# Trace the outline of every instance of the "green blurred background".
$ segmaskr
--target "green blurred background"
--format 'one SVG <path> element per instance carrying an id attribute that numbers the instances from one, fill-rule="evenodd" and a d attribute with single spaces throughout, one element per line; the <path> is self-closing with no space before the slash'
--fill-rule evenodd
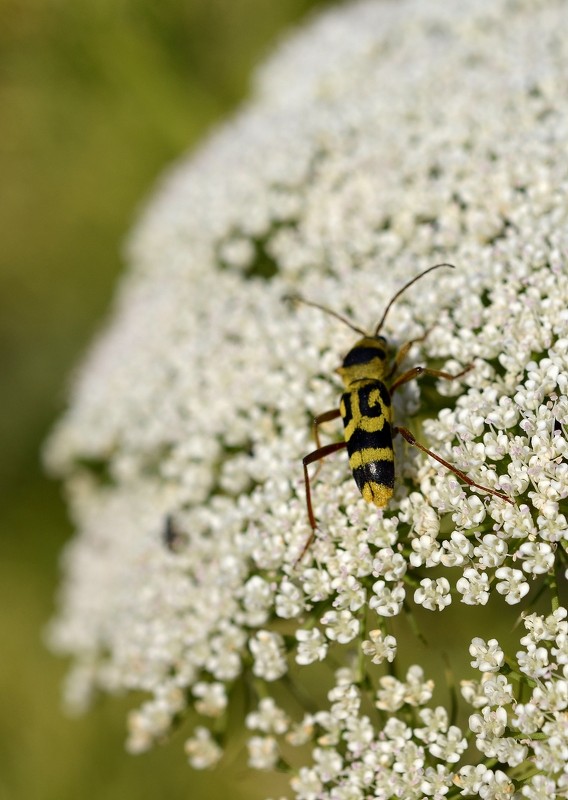
<path id="1" fill-rule="evenodd" d="M 123 752 L 126 701 L 110 699 L 80 720 L 65 719 L 60 708 L 60 686 L 66 666 L 43 649 L 42 631 L 53 610 L 60 550 L 71 532 L 58 486 L 45 480 L 38 462 L 41 444 L 64 403 L 67 378 L 106 312 L 121 265 L 120 246 L 135 216 L 138 204 L 147 197 L 159 172 L 229 112 L 246 93 L 250 73 L 286 27 L 301 20 L 320 0 L 17 0 L 0 0 L 0 361 L 3 409 L 0 419 L 0 470 L 2 554 L 0 561 L 0 617 L 2 624 L 0 659 L 0 800 L 42 800 L 144 798 L 254 797 L 257 789 L 235 764 L 220 775 L 195 773 L 186 765 L 180 737 L 149 754 L 134 758 Z"/>

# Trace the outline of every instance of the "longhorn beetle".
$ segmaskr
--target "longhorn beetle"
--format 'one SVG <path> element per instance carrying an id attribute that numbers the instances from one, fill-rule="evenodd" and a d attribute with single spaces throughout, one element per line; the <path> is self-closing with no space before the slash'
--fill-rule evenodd
<path id="1" fill-rule="evenodd" d="M 463 472 L 418 442 L 409 430 L 400 426 L 393 426 L 391 399 L 395 391 L 405 383 L 426 375 L 445 380 L 456 380 L 472 369 L 472 364 L 456 374 L 420 366 L 412 367 L 395 378 L 396 372 L 413 345 L 424 340 L 428 333 L 403 345 L 391 362 L 388 358 L 388 342 L 380 332 L 391 307 L 403 292 L 429 272 L 442 267 L 456 268 L 452 264 L 440 263 L 425 270 L 409 281 L 391 298 L 373 334 L 367 333 L 342 315 L 326 307 L 296 295 L 288 299 L 317 308 L 341 321 L 362 336 L 349 351 L 337 371 L 342 378 L 345 388 L 339 407 L 318 415 L 313 421 L 313 431 L 317 448 L 303 458 L 307 512 L 312 532 L 296 562 L 300 562 L 314 538 L 317 525 L 312 505 L 308 466 L 346 447 L 350 466 L 356 483 L 364 499 L 380 508 L 385 507 L 393 495 L 395 474 L 392 437 L 399 434 L 409 443 L 422 451 L 454 473 L 469 486 L 475 487 L 513 504 L 513 500 L 504 494 L 475 482 Z M 340 417 L 344 426 L 344 441 L 321 446 L 318 427 L 322 424 Z"/>

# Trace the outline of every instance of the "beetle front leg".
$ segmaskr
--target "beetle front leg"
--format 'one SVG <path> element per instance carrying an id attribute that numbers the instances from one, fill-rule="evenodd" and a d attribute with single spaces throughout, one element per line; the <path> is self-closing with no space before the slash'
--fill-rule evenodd
<path id="1" fill-rule="evenodd" d="M 338 407 L 337 409 L 332 409 L 317 416 L 313 419 L 312 426 L 313 433 L 317 448 L 319 449 L 322 447 L 319 434 L 319 426 L 324 423 L 336 419 L 340 417 L 340 411 Z"/>
<path id="2" fill-rule="evenodd" d="M 296 560 L 296 564 L 300 562 L 307 551 L 315 535 L 317 524 L 313 510 L 311 495 L 311 488 L 308 470 L 309 464 L 316 462 L 346 447 L 346 441 L 326 445 L 317 449 L 303 458 L 303 465 L 306 496 L 306 503 L 309 522 L 312 529 L 311 533 L 299 556 Z"/>
<path id="3" fill-rule="evenodd" d="M 319 426 L 324 423 L 340 417 L 340 409 L 332 409 L 315 417 L 312 422 L 312 431 L 316 444 L 317 449 L 321 449 L 322 445 L 319 433 Z M 319 464 L 314 474 L 313 479 L 317 477 L 323 464 Z"/>
<path id="4" fill-rule="evenodd" d="M 391 395 L 402 385 L 412 380 L 426 376 L 429 376 L 450 381 L 459 378 L 466 374 L 474 368 L 474 364 L 470 364 L 460 372 L 456 374 L 452 374 L 444 371 L 432 369 L 426 367 L 418 366 L 412 368 L 403 373 L 391 386 L 389 391 Z"/>
<path id="5" fill-rule="evenodd" d="M 434 326 L 429 327 L 423 335 L 407 342 L 400 348 L 396 354 L 392 367 L 387 377 L 387 378 L 391 378 L 396 372 L 401 363 L 403 362 L 413 345 L 424 341 L 432 330 Z"/>

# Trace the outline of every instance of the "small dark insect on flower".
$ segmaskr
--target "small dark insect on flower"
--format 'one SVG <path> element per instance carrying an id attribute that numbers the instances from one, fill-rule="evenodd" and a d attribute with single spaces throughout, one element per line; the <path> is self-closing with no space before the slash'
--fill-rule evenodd
<path id="1" fill-rule="evenodd" d="M 433 270 L 443 267 L 455 268 L 452 264 L 442 263 L 428 268 L 404 285 L 391 299 L 373 333 L 367 333 L 342 315 L 320 304 L 295 296 L 288 299 L 315 307 L 339 320 L 362 336 L 349 351 L 337 371 L 346 386 L 338 407 L 316 416 L 312 424 L 317 448 L 303 459 L 307 510 L 312 532 L 298 559 L 302 559 L 314 537 L 317 524 L 312 505 L 308 466 L 344 448 L 348 451 L 350 467 L 359 490 L 366 501 L 383 509 L 393 495 L 395 479 L 393 437 L 399 434 L 410 444 L 418 448 L 451 471 L 469 486 L 475 487 L 512 504 L 513 500 L 503 493 L 475 482 L 463 472 L 418 442 L 408 429 L 393 425 L 391 398 L 399 387 L 412 380 L 425 376 L 451 381 L 460 378 L 472 369 L 472 364 L 456 374 L 420 366 L 411 367 L 395 378 L 397 372 L 413 344 L 423 341 L 429 332 L 403 345 L 393 359 L 388 358 L 388 341 L 380 333 L 388 312 L 399 296 L 418 280 Z M 321 446 L 318 428 L 321 424 L 342 417 L 344 428 L 344 441 Z"/>
<path id="2" fill-rule="evenodd" d="M 167 549 L 173 553 L 178 553 L 183 550 L 187 543 L 187 536 L 177 528 L 173 514 L 168 514 L 165 519 L 164 525 L 162 531 L 162 540 Z"/>

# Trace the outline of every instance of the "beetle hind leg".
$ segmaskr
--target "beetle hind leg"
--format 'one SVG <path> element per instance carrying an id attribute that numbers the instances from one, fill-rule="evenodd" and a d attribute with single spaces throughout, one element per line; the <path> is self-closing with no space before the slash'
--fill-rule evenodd
<path id="1" fill-rule="evenodd" d="M 393 427 L 393 434 L 399 433 L 410 444 L 416 447 L 441 464 L 456 475 L 468 485 L 479 489 L 502 499 L 512 505 L 515 505 L 514 500 L 505 494 L 486 486 L 480 484 L 474 481 L 470 478 L 462 471 L 426 447 L 416 440 L 409 430 L 403 427 Z"/>

